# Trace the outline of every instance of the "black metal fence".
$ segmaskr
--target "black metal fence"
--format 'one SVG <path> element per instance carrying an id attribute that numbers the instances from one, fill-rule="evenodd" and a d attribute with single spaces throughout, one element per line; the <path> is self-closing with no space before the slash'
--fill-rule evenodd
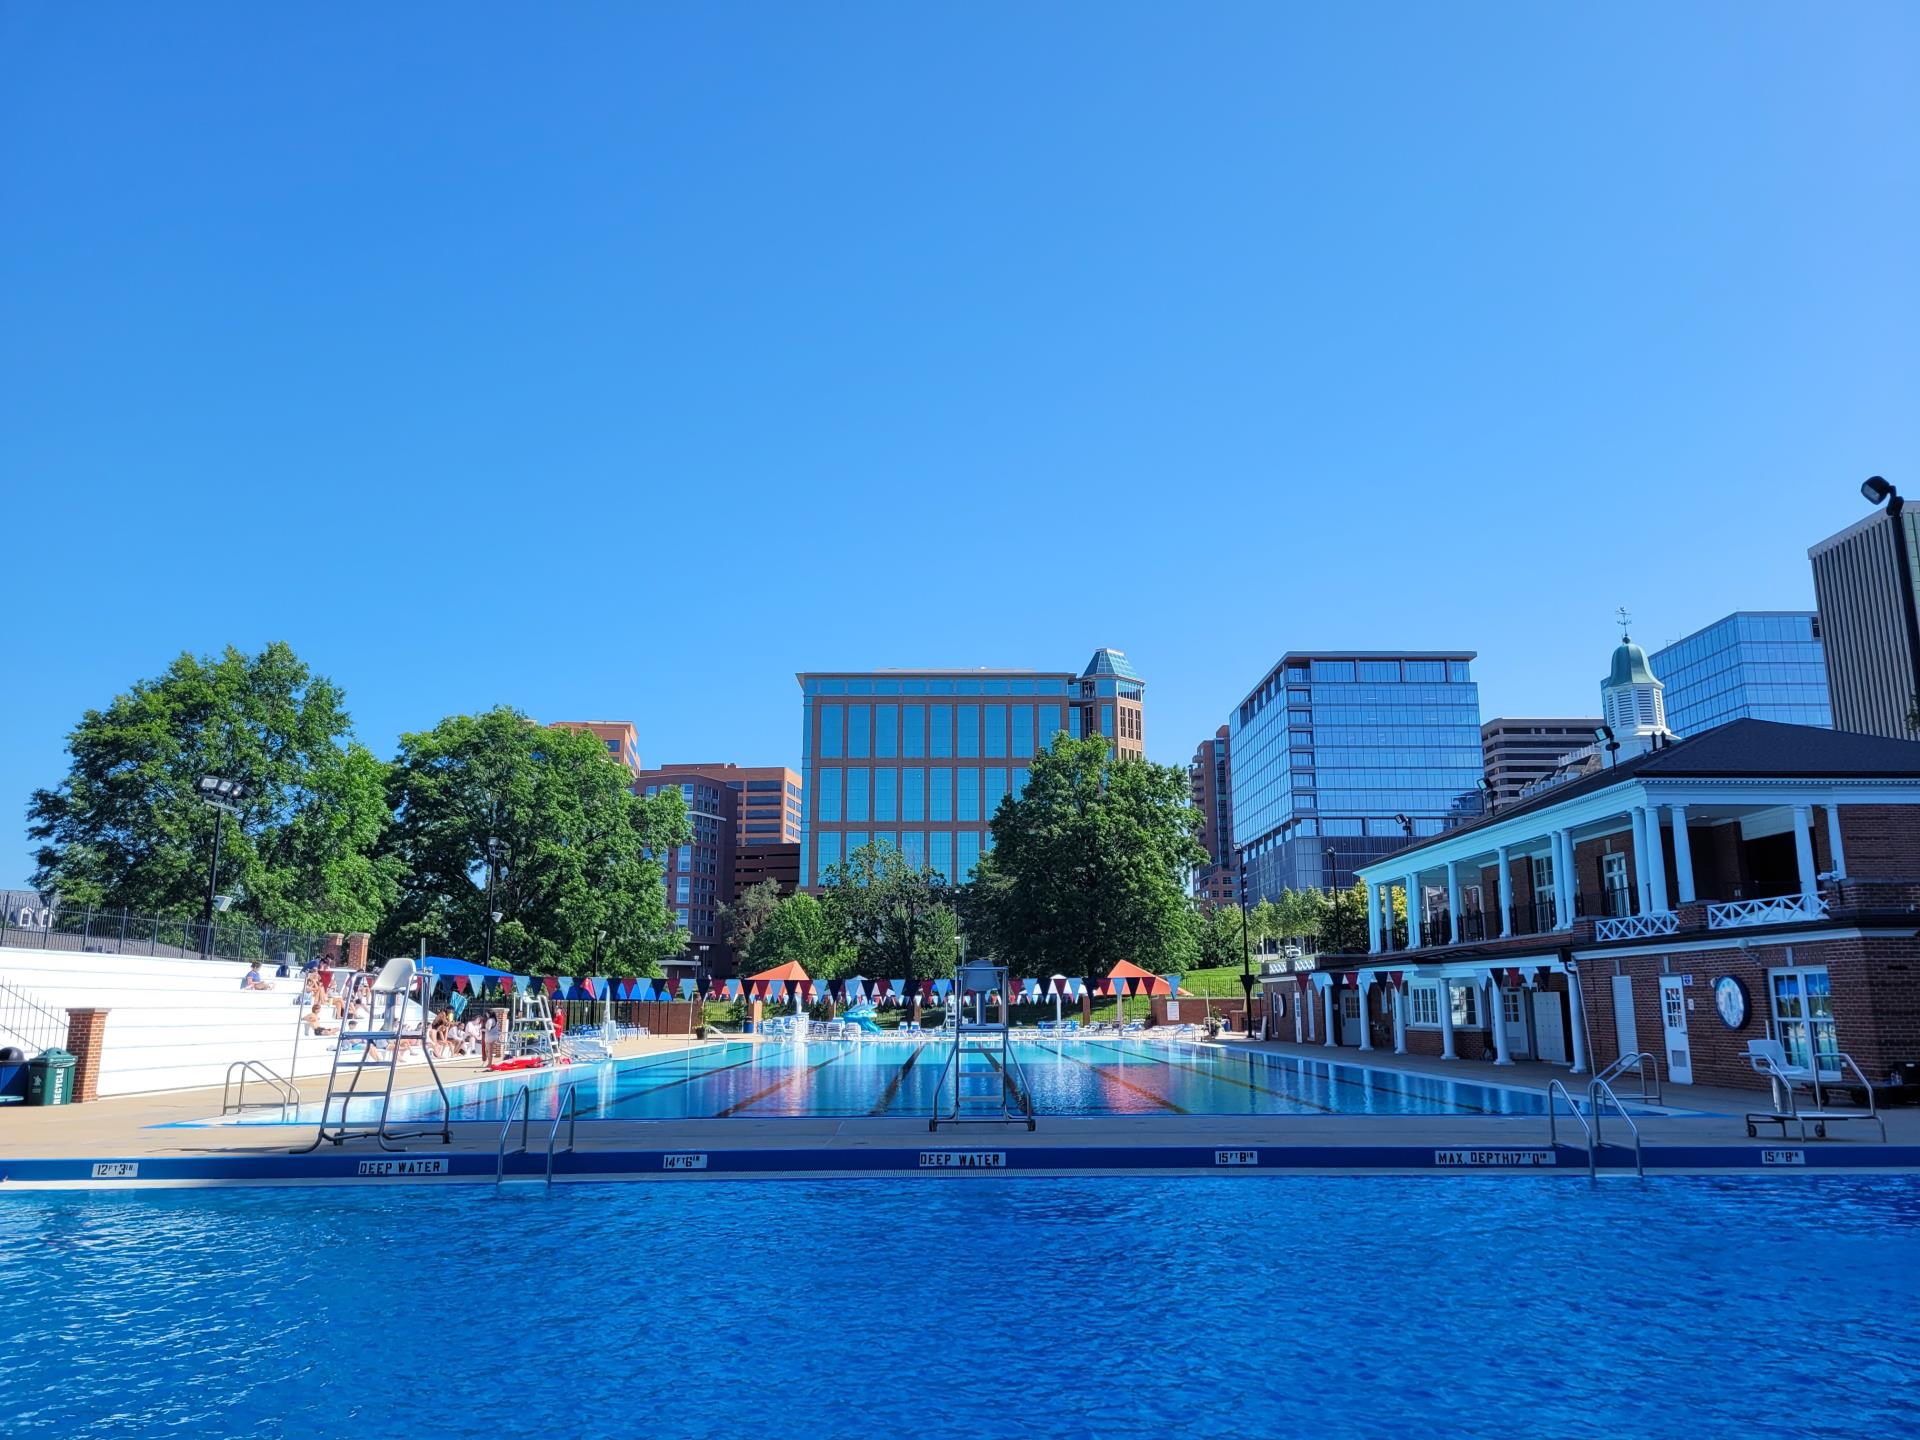
<path id="1" fill-rule="evenodd" d="M 74 952 L 276 962 L 284 960 L 296 968 L 321 952 L 322 937 L 316 934 L 263 927 L 244 922 L 217 920 L 210 926 L 200 921 L 143 916 L 71 905 L 37 906 L 8 906 L 0 916 L 0 946 Z"/>

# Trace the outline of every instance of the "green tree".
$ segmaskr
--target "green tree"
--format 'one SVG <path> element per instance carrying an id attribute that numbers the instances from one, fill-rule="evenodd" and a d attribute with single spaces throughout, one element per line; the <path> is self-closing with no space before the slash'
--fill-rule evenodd
<path id="1" fill-rule="evenodd" d="M 751 974 L 796 962 L 814 979 L 831 979 L 851 972 L 858 953 L 839 929 L 835 916 L 812 894 L 798 893 L 786 897 L 769 915 L 757 931 L 739 967 L 743 974 Z"/>
<path id="2" fill-rule="evenodd" d="M 958 956 L 956 916 L 945 877 L 927 866 L 916 868 L 893 846 L 873 843 L 858 848 L 824 874 L 822 901 L 857 952 L 855 964 L 872 978 L 931 979 L 950 973 Z"/>
<path id="3" fill-rule="evenodd" d="M 767 878 L 738 895 L 734 902 L 719 907 L 718 918 L 724 934 L 737 955 L 744 955 L 751 949 L 755 936 L 781 903 L 783 894 L 777 881 Z"/>
<path id="4" fill-rule="evenodd" d="M 235 897 L 233 912 L 272 927 L 314 931 L 373 929 L 395 896 L 396 865 L 375 853 L 388 819 L 384 765 L 354 738 L 341 689 L 308 669 L 285 643 L 275 642 L 253 656 L 231 647 L 215 658 L 181 654 L 161 677 L 138 681 L 103 710 L 88 710 L 68 738 L 69 770 L 58 786 L 35 791 L 29 805 L 29 836 L 38 842 L 34 885 L 74 903 L 153 914 L 199 916 L 205 905 L 216 812 L 200 800 L 197 782 L 208 773 L 242 782 L 249 791 L 222 827 L 218 889 Z"/>
<path id="5" fill-rule="evenodd" d="M 1197 951 L 1183 881 L 1188 872 L 1206 859 L 1184 770 L 1140 760 L 1116 759 L 1101 736 L 1075 740 L 1058 735 L 1049 751 L 1036 756 L 1022 795 L 1003 801 L 992 822 L 994 848 L 981 860 L 965 911 L 970 935 L 1017 970 L 1030 974 L 1077 973 L 1088 982 L 1105 976 L 1122 958 L 1159 972 L 1189 969 Z"/>
<path id="6" fill-rule="evenodd" d="M 512 709 L 498 708 L 483 714 L 448 717 L 430 731 L 404 735 L 388 788 L 395 821 L 389 833 L 390 853 L 403 869 L 400 894 L 379 941 L 390 952 L 413 950 L 421 940 L 475 960 L 484 952 L 488 909 L 487 868 L 494 866 L 491 904 L 502 916 L 494 932 L 493 962 L 514 972 L 626 976 L 658 974 L 658 961 L 683 949 L 686 939 L 666 903 L 662 867 L 651 857 L 690 840 L 691 830 L 680 793 L 670 788 L 647 800 L 632 794 L 628 774 L 590 733 L 537 727 Z"/>
<path id="7" fill-rule="evenodd" d="M 1242 913 L 1237 906 L 1219 905 L 1213 907 L 1196 909 L 1193 914 L 1198 964 L 1202 968 L 1239 967 L 1245 957 L 1243 942 L 1250 943 L 1253 937 L 1251 918 L 1244 925 Z"/>

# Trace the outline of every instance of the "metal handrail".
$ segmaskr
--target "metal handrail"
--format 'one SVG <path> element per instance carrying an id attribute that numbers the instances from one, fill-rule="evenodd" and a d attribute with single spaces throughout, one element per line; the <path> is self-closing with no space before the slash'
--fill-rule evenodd
<path id="1" fill-rule="evenodd" d="M 1663 1104 L 1663 1088 L 1658 1069 L 1658 1057 L 1651 1052 L 1639 1051 L 1622 1055 L 1598 1073 L 1595 1078 L 1609 1084 L 1630 1070 L 1641 1080 L 1641 1090 L 1638 1099 L 1645 1104 Z M 1647 1082 L 1649 1069 L 1652 1073 L 1653 1089 L 1649 1092 Z"/>
<path id="2" fill-rule="evenodd" d="M 1557 1128 L 1554 1098 L 1557 1093 L 1566 1102 L 1570 1115 L 1577 1120 L 1586 1136 L 1590 1178 L 1595 1174 L 1595 1145 L 1593 1128 L 1578 1108 L 1564 1084 L 1556 1078 L 1549 1083 L 1547 1094 L 1548 1098 L 1549 1141 L 1551 1146 L 1557 1148 Z"/>
<path id="3" fill-rule="evenodd" d="M 297 1108 L 299 1101 L 298 1091 L 290 1081 L 261 1062 L 253 1060 L 240 1060 L 232 1063 L 228 1068 L 223 1086 L 223 1102 L 221 1114 L 236 1113 L 248 1107 L 244 1097 L 247 1078 L 251 1075 L 268 1084 L 278 1095 L 277 1101 L 264 1103 L 278 1105 L 285 1121 L 288 1107 Z M 234 1078 L 237 1071 L 239 1075 L 238 1094 L 234 1094 Z M 266 1108 L 261 1102 L 256 1102 L 256 1108 Z"/>
<path id="4" fill-rule="evenodd" d="M 523 1084 L 510 1098 L 502 1125 L 497 1150 L 496 1187 L 502 1183 L 504 1176 L 504 1160 L 507 1153 L 506 1147 L 516 1109 L 520 1111 L 522 1122 L 521 1144 L 515 1153 L 527 1153 L 530 1121 L 530 1085 Z"/>
<path id="5" fill-rule="evenodd" d="M 1597 1168 L 1597 1153 L 1602 1143 L 1600 1136 L 1602 1114 L 1599 1097 L 1604 1094 L 1628 1125 L 1633 1137 L 1637 1176 L 1645 1178 L 1642 1138 L 1638 1126 L 1605 1079 L 1596 1076 L 1588 1088 L 1589 1102 L 1593 1112 L 1592 1135 Z"/>
<path id="6" fill-rule="evenodd" d="M 568 1120 L 568 1140 L 565 1153 L 573 1153 L 576 1147 L 577 1120 L 576 1093 L 579 1081 L 566 1085 L 550 1130 L 546 1156 L 546 1184 L 550 1188 L 553 1182 L 553 1169 L 556 1143 L 562 1118 Z"/>

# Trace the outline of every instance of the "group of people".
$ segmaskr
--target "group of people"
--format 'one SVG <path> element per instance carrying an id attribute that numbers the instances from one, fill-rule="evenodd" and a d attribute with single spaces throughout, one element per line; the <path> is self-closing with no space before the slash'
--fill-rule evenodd
<path id="1" fill-rule="evenodd" d="M 364 987 L 347 986 L 338 991 L 330 986 L 327 971 L 317 968 L 308 971 L 303 984 L 302 1022 L 308 1035 L 327 1037 L 372 1028 L 369 997 Z M 492 1011 L 460 1021 L 450 1007 L 435 1010 L 422 1038 L 436 1061 L 475 1056 L 490 1064 L 502 1057 L 502 1036 L 498 1014 Z M 401 1041 L 402 1057 L 422 1042 L 410 1038 Z M 247 988 L 272 988 L 266 983 Z"/>
<path id="2" fill-rule="evenodd" d="M 475 1055 L 485 1063 L 492 1063 L 501 1058 L 501 1034 L 497 1013 L 489 1009 L 484 1018 L 475 1016 L 463 1022 L 457 1020 L 450 1008 L 437 1011 L 427 1031 L 427 1042 L 435 1059 L 455 1059 Z"/>

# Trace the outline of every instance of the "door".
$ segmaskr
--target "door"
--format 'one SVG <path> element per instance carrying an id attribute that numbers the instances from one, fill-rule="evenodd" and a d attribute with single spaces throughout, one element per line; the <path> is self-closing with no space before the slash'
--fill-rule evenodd
<path id="1" fill-rule="evenodd" d="M 1615 975 L 1611 980 L 1617 1051 L 1622 1056 L 1639 1053 L 1641 1049 L 1638 1038 L 1631 979 L 1627 976 Z"/>
<path id="2" fill-rule="evenodd" d="M 1677 1084 L 1692 1084 L 1692 1079 L 1685 996 L 1681 976 L 1664 975 L 1659 978 L 1664 1049 L 1667 1062 L 1667 1080 Z"/>
<path id="3" fill-rule="evenodd" d="M 1604 913 L 1609 916 L 1620 917 L 1632 914 L 1633 910 L 1630 887 L 1628 883 L 1625 853 L 1614 852 L 1602 856 L 1601 875 L 1604 899 Z"/>
<path id="4" fill-rule="evenodd" d="M 1533 1055 L 1527 1018 L 1528 1013 L 1526 998 L 1528 992 L 1522 989 L 1501 989 L 1499 993 L 1502 1018 L 1510 1056 L 1516 1059 L 1533 1059 Z"/>
<path id="5" fill-rule="evenodd" d="M 1820 1056 L 1820 1078 L 1838 1077 L 1838 1043 L 1831 1003 L 1830 978 L 1825 966 L 1769 970 L 1770 1008 L 1775 1038 L 1782 1044 L 1790 1067 L 1810 1068 L 1814 1054 Z"/>
<path id="6" fill-rule="evenodd" d="M 1542 988 L 1531 991 L 1535 1034 L 1541 1060 L 1562 1065 L 1569 1064 L 1570 1060 L 1559 992 Z"/>
<path id="7" fill-rule="evenodd" d="M 1339 993 L 1339 1011 L 1340 1021 L 1338 1042 L 1341 1046 L 1358 1047 L 1361 1039 L 1363 1020 L 1361 1014 L 1360 995 L 1356 989 L 1342 989 Z"/>

